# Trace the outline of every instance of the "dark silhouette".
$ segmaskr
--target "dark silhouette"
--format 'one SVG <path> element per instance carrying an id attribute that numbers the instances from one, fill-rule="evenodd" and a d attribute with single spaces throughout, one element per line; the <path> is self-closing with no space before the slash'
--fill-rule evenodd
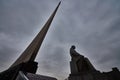
<path id="1" fill-rule="evenodd" d="M 45 76 L 40 76 L 35 74 L 37 70 L 38 66 L 38 64 L 39 63 L 35 62 L 35 59 L 38 53 L 39 49 L 40 48 L 43 41 L 47 33 L 51 23 L 52 23 L 54 17 L 59 7 L 61 2 L 60 1 L 56 8 L 52 14 L 49 18 L 48 20 L 41 30 L 38 34 L 33 40 L 30 44 L 21 55 L 7 70 L 0 73 L 0 80 L 29 80 L 30 77 L 30 80 L 35 80 L 36 76 L 37 78 L 37 80 L 38 80 L 38 76 L 39 78 L 39 80 L 44 80 L 42 79 L 47 80 L 55 80 L 57 79 Z M 28 74 L 31 73 L 30 75 Z M 24 79 L 27 78 L 29 79 Z"/>
<path id="2" fill-rule="evenodd" d="M 108 72 L 104 72 L 102 73 L 94 68 L 94 67 L 88 59 L 89 58 L 87 58 L 80 54 L 75 50 L 75 46 L 73 46 L 75 45 L 71 46 L 70 51 L 71 60 L 70 63 L 71 73 L 68 78 L 68 80 L 120 80 L 120 73 L 118 69 L 116 67 L 111 70 L 113 71 Z"/>

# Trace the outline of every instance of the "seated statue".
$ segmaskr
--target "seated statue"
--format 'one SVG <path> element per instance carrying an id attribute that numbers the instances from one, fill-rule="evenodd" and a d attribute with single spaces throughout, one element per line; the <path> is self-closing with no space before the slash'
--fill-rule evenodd
<path id="1" fill-rule="evenodd" d="M 71 68 L 72 72 L 78 72 L 76 73 L 89 71 L 91 70 L 94 70 L 95 69 L 87 58 L 82 55 L 81 55 L 77 52 L 76 52 L 74 44 L 73 47 L 72 45 L 70 49 L 71 61 L 71 66 L 72 70 Z M 73 69 L 74 68 L 76 69 Z"/>

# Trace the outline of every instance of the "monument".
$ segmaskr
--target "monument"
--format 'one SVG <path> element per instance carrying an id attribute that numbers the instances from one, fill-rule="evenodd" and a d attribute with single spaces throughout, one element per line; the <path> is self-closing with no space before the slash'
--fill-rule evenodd
<path id="1" fill-rule="evenodd" d="M 44 39 L 46 35 L 51 23 L 52 23 L 54 17 L 61 3 L 60 1 L 59 3 L 50 17 L 39 33 L 37 35 L 30 44 L 21 55 L 8 69 L 0 73 L 0 80 L 57 80 L 57 79 L 52 77 L 41 75 L 36 74 L 37 68 L 38 68 L 38 64 L 39 63 L 35 62 L 35 59 Z M 85 57 L 77 52 L 75 49 L 75 45 L 71 46 L 70 50 L 70 54 L 71 58 L 70 65 L 71 72 L 68 78 L 64 80 L 120 80 L 120 72 L 116 67 L 111 69 L 113 70 L 109 72 L 101 72 L 95 69 L 95 68 L 91 63 L 87 57 Z"/>
<path id="2" fill-rule="evenodd" d="M 38 63 L 34 61 L 36 57 L 40 47 L 41 47 L 41 45 L 43 41 L 50 26 L 50 24 L 51 24 L 54 17 L 59 7 L 61 2 L 59 2 L 59 3 L 54 11 L 46 23 L 38 34 L 33 40 L 30 44 L 21 55 L 7 70 L 0 73 L 0 80 L 56 80 L 58 79 L 46 76 L 39 75 L 35 74 L 37 70 L 38 64 Z"/>
<path id="3" fill-rule="evenodd" d="M 80 54 L 75 50 L 75 46 L 73 45 L 70 49 L 70 54 L 71 58 L 70 65 L 71 73 L 68 78 L 68 80 L 120 80 L 120 72 L 116 67 L 111 69 L 113 70 L 109 72 L 101 72 L 95 69 L 95 68 L 88 59 L 89 58 L 87 58 Z"/>

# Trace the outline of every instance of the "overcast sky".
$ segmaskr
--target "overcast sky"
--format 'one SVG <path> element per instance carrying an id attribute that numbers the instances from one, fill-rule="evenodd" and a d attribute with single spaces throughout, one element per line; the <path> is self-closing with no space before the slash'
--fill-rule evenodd
<path id="1" fill-rule="evenodd" d="M 120 0 L 63 0 L 54 19 L 46 37 L 44 41 L 37 57 L 36 60 L 39 63 L 38 74 L 52 76 L 57 78 L 60 80 L 67 78 L 70 72 L 70 68 L 69 63 L 70 60 L 69 49 L 72 45 L 76 45 L 77 51 L 81 54 L 89 58 L 89 59 L 95 67 L 97 70 L 104 71 L 110 71 L 112 67 L 118 67 L 120 70 Z M 2 71 L 8 68 L 19 56 L 25 49 L 42 27 L 57 5 L 59 1 L 60 0 L 0 0 L 0 71 Z"/>

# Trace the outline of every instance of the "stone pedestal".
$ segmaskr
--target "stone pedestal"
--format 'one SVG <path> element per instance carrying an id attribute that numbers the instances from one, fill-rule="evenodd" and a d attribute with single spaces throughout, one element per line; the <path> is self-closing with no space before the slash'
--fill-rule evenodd
<path id="1" fill-rule="evenodd" d="M 100 74 L 100 72 L 98 71 L 94 71 L 96 72 L 83 72 L 75 74 L 70 74 L 68 78 L 68 80 L 102 80 L 100 78 L 98 79 L 94 79 L 96 78 L 95 75 L 99 76 Z"/>
<path id="2" fill-rule="evenodd" d="M 79 74 L 81 75 L 70 75 L 68 79 L 69 80 L 94 80 L 93 76 L 90 74 L 83 75 Z"/>

